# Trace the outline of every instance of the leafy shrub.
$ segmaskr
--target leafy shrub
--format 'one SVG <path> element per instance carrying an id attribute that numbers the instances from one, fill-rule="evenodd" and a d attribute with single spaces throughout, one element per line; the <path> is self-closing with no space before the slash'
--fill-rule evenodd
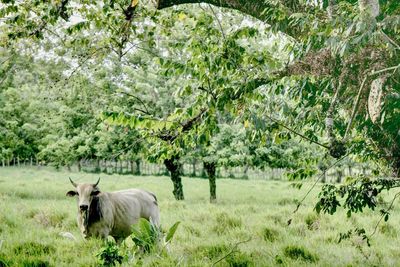
<path id="1" fill-rule="evenodd" d="M 124 259 L 129 259 L 136 253 L 153 253 L 159 259 L 168 259 L 165 248 L 168 243 L 170 243 L 177 229 L 180 222 L 176 222 L 167 232 L 162 232 L 160 228 L 156 226 L 151 222 L 145 219 L 141 218 L 138 223 L 132 226 L 132 232 L 131 236 L 132 240 L 136 246 L 137 250 L 135 250 L 133 255 L 130 251 L 120 250 L 118 246 L 113 242 L 106 242 L 104 247 L 96 255 L 99 261 L 102 266 L 114 266 L 118 263 L 121 264 Z M 142 265 L 141 259 L 139 257 L 135 265 Z"/>
<path id="2" fill-rule="evenodd" d="M 141 251 L 145 253 L 149 253 L 157 249 L 160 243 L 162 237 L 162 233 L 159 228 L 152 223 L 145 219 L 141 218 L 137 224 L 132 226 L 132 240 L 136 246 L 140 248 Z"/>
<path id="3" fill-rule="evenodd" d="M 315 255 L 314 255 L 308 251 L 304 248 L 299 246 L 287 246 L 284 250 L 284 255 L 289 258 L 295 260 L 299 259 L 304 261 L 313 262 L 317 261 L 318 259 L 319 258 Z"/>
<path id="4" fill-rule="evenodd" d="M 139 247 L 140 251 L 145 253 L 156 252 L 156 251 L 161 252 L 165 246 L 167 244 L 171 241 L 180 223 L 181 222 L 177 222 L 165 233 L 163 233 L 160 228 L 155 225 L 151 222 L 145 219 L 141 218 L 137 224 L 133 226 L 132 231 L 133 232 L 131 236 L 133 241 L 137 247 Z M 161 242 L 164 236 L 165 236 L 164 244 Z"/>
<path id="5" fill-rule="evenodd" d="M 121 264 L 124 258 L 120 253 L 119 250 L 118 246 L 114 243 L 109 241 L 107 241 L 104 246 L 97 255 L 96 255 L 99 260 L 100 264 L 103 266 L 115 266 L 117 262 Z"/>
<path id="6" fill-rule="evenodd" d="M 264 228 L 262 232 L 262 236 L 264 240 L 268 242 L 272 242 L 276 240 L 279 234 L 278 231 L 270 228 Z"/>
<path id="7" fill-rule="evenodd" d="M 159 227 L 145 219 L 141 218 L 137 224 L 133 226 L 132 231 L 132 240 L 135 244 L 139 248 L 141 252 L 148 253 L 157 251 L 161 253 L 162 248 L 171 241 L 174 236 L 177 229 L 180 223 L 181 222 L 177 222 L 164 234 Z M 161 241 L 165 235 L 165 241 L 164 239 L 165 244 L 161 247 Z"/>

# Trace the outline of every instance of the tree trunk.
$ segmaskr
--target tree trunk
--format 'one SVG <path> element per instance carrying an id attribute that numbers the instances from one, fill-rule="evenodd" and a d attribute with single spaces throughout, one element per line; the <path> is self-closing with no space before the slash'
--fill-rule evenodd
<path id="1" fill-rule="evenodd" d="M 100 161 L 101 160 L 97 158 L 96 161 L 95 172 L 97 173 L 101 172 Z"/>
<path id="2" fill-rule="evenodd" d="M 82 167 L 81 162 L 81 160 L 78 160 L 77 163 L 78 172 L 81 172 Z"/>
<path id="3" fill-rule="evenodd" d="M 135 161 L 136 167 L 135 171 L 135 175 L 141 175 L 141 161 L 140 159 L 136 159 Z"/>
<path id="4" fill-rule="evenodd" d="M 209 180 L 210 194 L 210 202 L 212 203 L 216 202 L 217 197 L 216 196 L 216 163 L 214 162 L 204 162 L 203 165 L 206 172 Z"/>
<path id="5" fill-rule="evenodd" d="M 337 170 L 337 177 L 336 181 L 337 183 L 341 183 L 342 182 L 343 172 L 342 170 Z"/>
<path id="6" fill-rule="evenodd" d="M 117 173 L 118 167 L 118 163 L 116 159 L 114 159 L 113 173 Z"/>
<path id="7" fill-rule="evenodd" d="M 164 160 L 164 164 L 170 173 L 170 176 L 173 183 L 174 188 L 173 190 L 173 194 L 176 200 L 184 200 L 184 196 L 183 189 L 182 181 L 180 176 L 181 172 L 181 165 L 179 162 L 179 158 L 178 156 L 174 156 L 170 159 L 168 159 Z"/>
<path id="8" fill-rule="evenodd" d="M 192 172 L 191 176 L 194 177 L 196 177 L 196 163 L 197 163 L 196 159 L 193 159 L 192 162 Z"/>

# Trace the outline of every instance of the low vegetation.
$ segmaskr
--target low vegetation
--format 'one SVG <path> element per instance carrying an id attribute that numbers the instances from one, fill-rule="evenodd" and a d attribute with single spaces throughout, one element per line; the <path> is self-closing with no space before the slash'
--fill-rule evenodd
<path id="1" fill-rule="evenodd" d="M 366 246 L 365 241 L 355 235 L 337 244 L 340 234 L 355 226 L 364 227 L 370 235 L 378 220 L 379 214 L 367 212 L 347 218 L 344 212 L 336 216 L 324 215 L 316 215 L 313 210 L 318 189 L 310 195 L 297 213 L 292 213 L 296 206 L 295 202 L 288 201 L 284 205 L 283 199 L 300 199 L 305 193 L 308 184 L 301 190 L 294 189 L 289 182 L 265 180 L 242 180 L 218 179 L 217 183 L 220 189 L 218 203 L 209 204 L 207 179 L 184 178 L 183 182 L 188 193 L 185 201 L 181 202 L 175 200 L 170 192 L 173 189 L 168 177 L 139 177 L 123 175 L 102 176 L 102 190 L 109 191 L 132 187 L 146 188 L 157 194 L 161 211 L 162 228 L 166 233 L 176 222 L 180 222 L 172 241 L 163 247 L 164 252 L 137 253 L 133 239 L 129 238 L 120 246 L 93 239 L 85 241 L 81 238 L 76 223 L 76 202 L 64 196 L 70 185 L 67 176 L 71 176 L 78 181 L 94 181 L 98 178 L 95 174 L 62 172 L 46 168 L 0 168 L 1 185 L 0 190 L 0 266 L 97 266 L 101 264 L 122 262 L 122 266 L 138 265 L 151 266 L 210 266 L 215 263 L 219 266 L 389 266 L 400 261 L 400 257 L 397 253 L 400 241 L 397 237 L 399 230 L 397 225 L 392 223 L 399 218 L 398 207 L 394 208 L 392 222 L 382 222 L 371 239 L 371 247 Z M 385 195 L 381 201 L 382 208 L 391 196 Z M 144 239 L 145 235 L 139 226 L 138 237 Z M 292 223 L 288 227 L 287 222 L 291 217 Z M 72 233 L 74 239 L 64 233 Z"/>

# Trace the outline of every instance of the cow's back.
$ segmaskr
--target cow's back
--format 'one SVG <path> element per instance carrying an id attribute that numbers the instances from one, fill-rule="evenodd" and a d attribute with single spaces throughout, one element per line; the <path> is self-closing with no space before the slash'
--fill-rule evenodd
<path id="1" fill-rule="evenodd" d="M 145 218 L 149 220 L 151 216 L 153 222 L 157 225 L 159 225 L 159 211 L 156 198 L 152 193 L 139 189 L 127 189 L 129 190 L 124 190 L 107 193 L 107 196 L 111 203 L 111 207 L 113 216 L 113 223 L 110 235 L 116 237 L 127 237 L 131 232 L 132 225 L 138 222 L 139 218 Z"/>

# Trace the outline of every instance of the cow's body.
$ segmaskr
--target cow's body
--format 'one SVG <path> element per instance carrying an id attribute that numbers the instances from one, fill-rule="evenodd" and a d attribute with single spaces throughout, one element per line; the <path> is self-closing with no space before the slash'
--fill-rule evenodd
<path id="1" fill-rule="evenodd" d="M 68 191 L 67 196 L 78 195 L 78 212 L 77 221 L 83 237 L 96 237 L 105 238 L 110 235 L 118 241 L 122 240 L 131 234 L 131 228 L 133 224 L 137 223 L 140 218 L 145 218 L 152 221 L 155 225 L 159 226 L 159 211 L 155 195 L 147 191 L 139 189 L 132 189 L 113 192 L 100 192 L 96 184 L 73 184 L 78 191 Z"/>

